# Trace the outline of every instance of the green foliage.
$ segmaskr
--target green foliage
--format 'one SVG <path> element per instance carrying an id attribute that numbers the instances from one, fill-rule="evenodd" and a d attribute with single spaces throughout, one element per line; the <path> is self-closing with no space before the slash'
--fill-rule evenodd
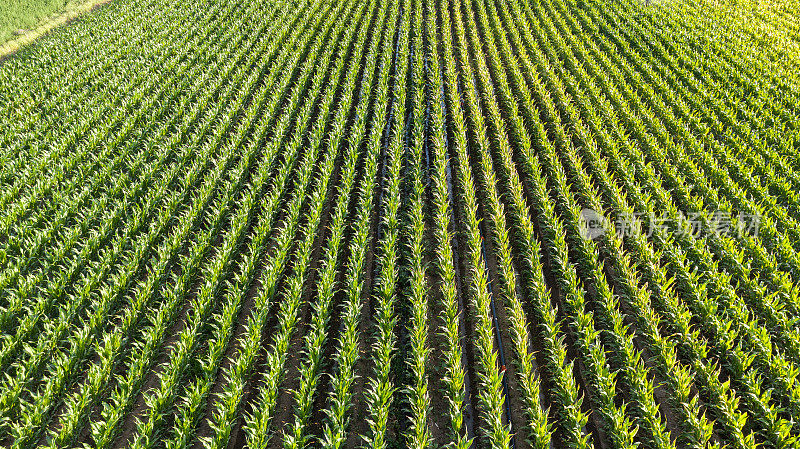
<path id="1" fill-rule="evenodd" d="M 796 45 L 798 7 L 779 1 L 737 11 L 712 1 L 566 0 L 350 0 L 342 2 L 323 0 L 118 0 L 26 48 L 0 64 L 0 444 L 12 447 L 255 448 L 590 448 L 795 448 L 800 436 L 800 207 L 798 163 L 800 87 L 789 69 L 771 73 L 786 51 L 758 46 L 765 41 Z M 757 233 L 708 232 L 720 211 L 734 228 L 755 214 L 761 219 Z M 586 208 L 605 219 L 590 240 L 582 228 Z M 680 232 L 689 215 L 704 232 Z"/>

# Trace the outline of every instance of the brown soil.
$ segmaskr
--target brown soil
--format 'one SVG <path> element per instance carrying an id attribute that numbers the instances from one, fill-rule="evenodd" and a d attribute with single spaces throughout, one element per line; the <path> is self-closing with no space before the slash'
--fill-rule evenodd
<path id="1" fill-rule="evenodd" d="M 289 347 L 287 361 L 284 370 L 286 374 L 281 386 L 279 395 L 276 402 L 275 425 L 275 431 L 276 435 L 285 424 L 293 425 L 294 421 L 294 411 L 295 400 L 293 392 L 300 386 L 300 371 L 304 358 L 305 336 L 309 330 L 312 312 L 311 301 L 318 293 L 315 287 L 324 244 L 328 235 L 332 208 L 337 198 L 341 164 L 337 164 L 336 168 L 330 178 L 337 181 L 329 184 L 318 229 L 318 233 L 312 246 L 312 253 L 302 293 L 300 310 L 298 312 L 298 323 Z M 279 438 L 272 438 L 267 446 L 276 449 L 282 447 L 283 441 Z"/>
<path id="2" fill-rule="evenodd" d="M 131 409 L 122 420 L 121 429 L 116 441 L 115 447 L 127 447 L 134 437 L 138 421 L 146 414 L 148 407 L 145 401 L 145 393 L 152 389 L 157 388 L 161 375 L 164 371 L 180 334 L 186 327 L 191 305 L 191 301 L 186 298 L 174 321 L 165 332 L 163 341 L 159 346 L 158 355 L 135 398 Z"/>
<path id="3" fill-rule="evenodd" d="M 495 336 L 500 342 L 505 360 L 504 366 L 498 350 L 498 361 L 501 372 L 505 370 L 504 377 L 507 388 L 505 395 L 507 407 L 510 409 L 512 432 L 516 434 L 521 429 L 525 428 L 525 407 L 522 401 L 517 375 L 515 361 L 515 353 L 512 342 L 511 328 L 506 309 L 508 305 L 503 303 L 500 291 L 500 276 L 498 270 L 495 246 L 492 238 L 484 235 L 484 240 L 486 247 L 486 254 L 485 261 L 492 288 L 492 293 L 496 314 L 493 318 L 497 320 L 500 335 Z M 526 436 L 514 437 L 514 446 L 518 449 L 525 449 L 529 447 Z"/>
<path id="4" fill-rule="evenodd" d="M 193 447 L 198 448 L 202 447 L 200 442 L 203 437 L 207 437 L 211 435 L 211 422 L 215 408 L 216 400 L 223 391 L 226 385 L 224 374 L 228 372 L 233 362 L 233 358 L 238 352 L 241 339 L 244 335 L 247 317 L 254 313 L 253 308 L 257 293 L 260 289 L 261 285 L 258 279 L 255 279 L 253 283 L 244 296 L 239 312 L 235 321 L 234 330 L 222 360 L 213 385 L 206 400 L 205 413 L 203 414 L 197 427 L 197 436 L 196 441 Z"/>
<path id="5" fill-rule="evenodd" d="M 373 284 L 375 280 L 375 271 L 376 267 L 375 252 L 378 243 L 380 222 L 381 198 L 380 192 L 384 185 L 382 181 L 376 184 L 373 191 L 374 205 L 370 221 L 369 246 L 365 256 L 363 285 L 361 301 L 361 317 L 358 330 L 359 354 L 353 368 L 356 378 L 352 385 L 352 397 L 350 427 L 345 445 L 347 447 L 360 447 L 362 443 L 360 435 L 365 435 L 369 428 L 364 418 L 366 409 L 365 384 L 371 373 L 371 366 L 368 359 L 369 351 L 372 343 L 370 330 L 374 323 L 373 319 L 374 307 L 372 302 Z M 385 166 L 383 151 L 379 160 L 377 172 L 382 180 Z"/>

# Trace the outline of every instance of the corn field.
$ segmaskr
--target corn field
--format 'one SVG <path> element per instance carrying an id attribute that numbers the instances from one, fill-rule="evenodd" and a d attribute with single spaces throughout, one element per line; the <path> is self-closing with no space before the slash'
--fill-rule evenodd
<path id="1" fill-rule="evenodd" d="M 226 448 L 779 449 L 800 447 L 800 68 L 800 6 L 787 0 L 116 0 L 48 34 L 0 63 L 0 445 L 15 448 Z"/>

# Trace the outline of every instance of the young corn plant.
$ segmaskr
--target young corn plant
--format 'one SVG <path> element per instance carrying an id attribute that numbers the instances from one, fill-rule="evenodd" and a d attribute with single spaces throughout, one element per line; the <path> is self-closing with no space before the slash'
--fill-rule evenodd
<path id="1" fill-rule="evenodd" d="M 346 442 L 349 419 L 348 413 L 354 393 L 352 389 L 356 376 L 354 367 L 358 357 L 359 341 L 358 331 L 361 319 L 361 300 L 365 290 L 366 254 L 369 242 L 371 217 L 375 208 L 375 198 L 373 192 L 377 183 L 378 170 L 382 133 L 386 126 L 385 106 L 388 102 L 388 91 L 392 43 L 390 37 L 395 30 L 386 26 L 383 33 L 379 59 L 374 61 L 378 68 L 379 74 L 372 104 L 372 119 L 368 122 L 367 110 L 361 107 L 363 103 L 359 104 L 354 125 L 357 132 L 350 140 L 349 145 L 360 143 L 362 130 L 367 133 L 365 142 L 368 150 L 364 164 L 366 171 L 364 182 L 358 189 L 358 210 L 354 224 L 355 235 L 350 244 L 350 256 L 346 267 L 344 281 L 346 298 L 343 305 L 341 330 L 334 356 L 335 369 L 331 379 L 332 394 L 324 410 L 326 414 L 325 425 L 319 444 L 326 448 L 338 448 L 343 446 Z M 399 2 L 395 1 L 390 7 L 391 13 L 388 23 L 396 23 L 399 12 Z"/>

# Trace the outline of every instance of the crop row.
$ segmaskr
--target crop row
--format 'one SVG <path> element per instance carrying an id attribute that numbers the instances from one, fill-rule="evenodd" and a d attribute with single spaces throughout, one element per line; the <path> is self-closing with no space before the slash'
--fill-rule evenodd
<path id="1" fill-rule="evenodd" d="M 0 74 L 0 442 L 11 447 L 260 448 L 355 447 L 630 448 L 792 448 L 800 444 L 800 243 L 797 102 L 800 92 L 787 52 L 764 43 L 798 44 L 797 8 L 783 1 L 737 12 L 708 0 L 346 0 L 191 1 L 116 0 L 1 62 Z"/>

